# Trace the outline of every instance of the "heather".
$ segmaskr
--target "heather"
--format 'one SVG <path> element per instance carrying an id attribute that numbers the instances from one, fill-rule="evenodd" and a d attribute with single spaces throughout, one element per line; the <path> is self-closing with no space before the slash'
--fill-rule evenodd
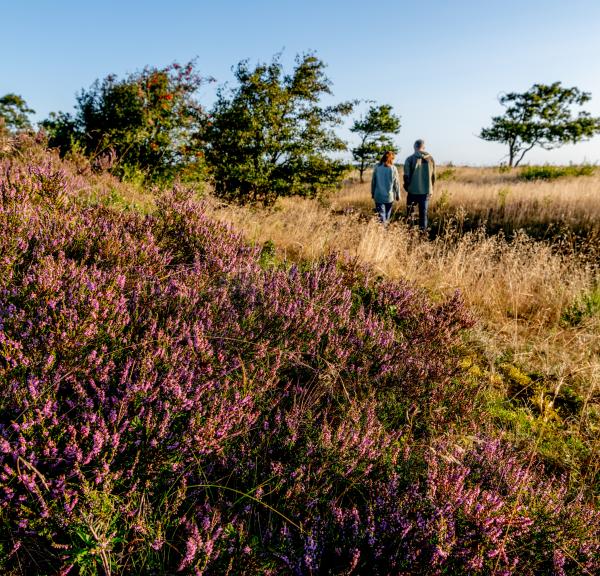
<path id="1" fill-rule="evenodd" d="M 517 174 L 491 168 L 447 167 L 452 177 L 442 181 L 432 199 L 432 220 L 442 231 L 433 230 L 429 238 L 421 238 L 402 218 L 402 205 L 397 206 L 397 218 L 385 230 L 371 217 L 373 208 L 368 187 L 352 180 L 326 202 L 281 199 L 272 211 L 213 205 L 211 215 L 232 224 L 254 242 L 272 242 L 280 255 L 293 260 L 315 260 L 335 249 L 371 267 L 386 278 L 408 280 L 440 299 L 458 290 L 477 321 L 470 332 L 463 364 L 471 377 L 482 380 L 484 411 L 499 429 L 525 453 L 534 452 L 550 469 L 598 496 L 600 469 L 598 462 L 600 410 L 600 317 L 598 313 L 599 259 L 598 229 L 597 176 L 569 179 L 559 185 L 554 182 L 522 182 Z M 508 231 L 495 233 L 491 227 L 470 228 L 485 213 Z M 544 230 L 544 237 L 538 237 L 535 230 Z"/>
<path id="2" fill-rule="evenodd" d="M 232 228 L 214 219 L 190 190 L 180 187 L 157 193 L 149 214 L 100 203 L 89 188 L 94 178 L 36 147 L 0 160 L 0 566 L 6 574 L 513 574 L 592 574 L 600 570 L 600 517 L 589 496 L 566 476 L 551 475 L 537 456 L 520 449 L 497 431 L 483 408 L 483 383 L 465 363 L 474 319 L 459 292 L 435 297 L 410 282 L 385 278 L 353 257 L 330 255 L 291 263 L 265 247 L 251 245 Z"/>

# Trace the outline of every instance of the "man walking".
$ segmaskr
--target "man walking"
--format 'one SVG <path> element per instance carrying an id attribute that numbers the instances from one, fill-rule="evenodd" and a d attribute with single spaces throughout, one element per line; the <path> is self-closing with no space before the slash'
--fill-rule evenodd
<path id="1" fill-rule="evenodd" d="M 407 203 L 407 218 L 410 220 L 416 207 L 418 206 L 419 214 L 419 228 L 423 231 L 427 230 L 428 222 L 428 214 L 427 216 L 429 198 L 435 183 L 435 164 L 431 155 L 425 151 L 425 141 L 419 138 L 414 145 L 415 153 L 407 158 L 404 165 L 404 189 L 408 192 Z"/>

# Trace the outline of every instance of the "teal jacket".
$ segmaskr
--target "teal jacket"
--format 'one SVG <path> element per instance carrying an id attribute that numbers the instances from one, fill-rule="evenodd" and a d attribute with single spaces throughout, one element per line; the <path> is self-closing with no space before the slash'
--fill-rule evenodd
<path id="1" fill-rule="evenodd" d="M 407 158 L 404 165 L 404 188 L 409 194 L 420 195 L 428 195 L 432 193 L 435 182 L 435 163 L 432 157 L 426 152 L 416 152 Z"/>
<path id="2" fill-rule="evenodd" d="M 383 164 L 378 164 L 374 167 L 371 183 L 371 191 L 372 197 L 376 203 L 391 203 L 395 200 L 399 200 L 400 196 L 400 182 L 398 172 L 395 166 L 389 167 Z"/>

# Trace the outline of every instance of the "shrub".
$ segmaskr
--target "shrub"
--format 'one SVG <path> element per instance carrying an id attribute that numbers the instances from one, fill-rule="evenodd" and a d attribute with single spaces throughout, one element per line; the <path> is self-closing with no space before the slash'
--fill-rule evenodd
<path id="1" fill-rule="evenodd" d="M 241 203 L 260 202 L 271 205 L 278 197 L 292 195 L 315 196 L 338 185 L 347 170 L 347 165 L 330 155 L 346 149 L 345 143 L 332 131 L 353 108 L 350 102 L 327 107 L 320 104 L 321 96 L 331 94 L 330 83 L 324 73 L 325 64 L 315 56 L 309 54 L 297 58 L 293 73 L 286 75 L 277 56 L 270 64 L 259 64 L 252 70 L 245 60 L 236 67 L 235 74 L 238 85 L 228 93 L 224 87 L 219 91 L 217 100 L 205 121 L 200 135 L 206 156 L 206 160 L 218 196 Z"/>
<path id="2" fill-rule="evenodd" d="M 541 480 L 542 471 L 537 465 L 521 461 L 508 446 L 496 440 L 477 438 L 471 447 L 462 447 L 443 442 L 434 445 L 423 459 L 406 448 L 393 454 L 395 470 L 376 479 L 371 475 L 361 477 L 362 496 L 332 499 L 318 516 L 309 517 L 302 533 L 286 531 L 276 536 L 278 543 L 285 551 L 281 556 L 290 572 L 297 574 L 315 573 L 338 574 L 351 572 L 381 574 L 541 574 L 594 573 L 598 568 L 600 516 L 579 497 L 567 498 L 563 482 Z M 356 443 L 368 448 L 374 440 L 350 417 Z"/>
<path id="3" fill-rule="evenodd" d="M 261 266 L 259 251 L 245 245 L 239 236 L 204 216 L 202 208 L 179 190 L 160 199 L 156 213 L 145 218 L 96 206 L 79 206 L 72 193 L 78 182 L 53 160 L 42 166 L 22 166 L 7 162 L 2 166 L 0 220 L 2 225 L 0 291 L 1 328 L 0 339 L 2 506 L 2 537 L 24 547 L 25 556 L 14 547 L 8 550 L 14 562 L 34 562 L 50 569 L 108 565 L 114 569 L 142 562 L 186 567 L 207 561 L 232 545 L 229 526 L 245 526 L 254 535 L 256 509 L 248 516 L 235 493 L 252 494 L 272 476 L 276 446 L 288 454 L 295 435 L 303 434 L 312 421 L 332 427 L 355 401 L 343 399 L 348 391 L 365 399 L 373 388 L 402 386 L 416 404 L 426 392 L 420 381 L 441 385 L 453 370 L 446 348 L 469 321 L 459 300 L 437 306 L 406 285 L 388 285 L 364 305 L 354 303 L 353 292 L 367 288 L 368 277 L 331 259 L 304 270 Z M 287 465 L 306 459 L 300 448 Z M 328 458 L 334 458 L 339 437 L 326 452 Z M 300 508 L 292 510 L 296 523 L 303 522 Z M 180 553 L 164 552 L 165 540 Z M 205 546 L 214 537 L 212 553 Z"/>
<path id="4" fill-rule="evenodd" d="M 566 177 L 590 176 L 594 174 L 595 166 L 588 164 L 583 165 L 557 166 L 548 165 L 540 166 L 528 166 L 523 168 L 519 174 L 519 178 L 526 180 L 551 180 Z"/>
<path id="5" fill-rule="evenodd" d="M 459 376 L 456 349 L 471 320 L 458 295 L 436 304 L 414 286 L 374 279 L 370 271 L 333 257 L 301 268 L 266 260 L 268 251 L 248 246 L 234 231 L 210 219 L 184 189 L 176 189 L 158 198 L 156 212 L 147 216 L 78 203 L 75 193 L 81 182 L 51 157 L 36 166 L 4 161 L 0 166 L 0 500 L 0 565 L 5 573 L 163 573 L 245 574 L 373 572 L 424 573 L 545 573 L 583 566 L 592 573 L 598 568 L 598 517 L 582 498 L 571 501 L 557 483 L 542 480 L 542 471 L 519 461 L 506 446 L 484 440 L 465 450 L 435 439 L 437 433 L 451 434 L 454 424 L 472 408 L 477 389 Z M 416 429 L 405 419 L 387 417 L 399 402 L 430 424 Z"/>
<path id="6" fill-rule="evenodd" d="M 575 326 L 581 324 L 584 320 L 600 313 L 600 286 L 596 286 L 587 293 L 582 295 L 579 299 L 568 307 L 562 315 L 562 321 L 567 325 Z"/>
<path id="7" fill-rule="evenodd" d="M 100 159 L 108 154 L 115 157 L 110 167 L 112 172 L 122 177 L 140 174 L 147 180 L 152 181 L 170 179 L 183 170 L 189 171 L 199 162 L 192 149 L 192 136 L 197 131 L 202 109 L 193 96 L 203 81 L 191 62 L 185 66 L 175 63 L 162 69 L 148 67 L 123 79 L 110 75 L 101 81 L 97 80 L 88 90 L 83 90 L 77 99 L 76 112 L 74 116 L 64 113 L 51 114 L 42 124 L 49 136 L 49 146 L 57 147 L 63 155 L 71 151 L 82 151 L 93 159 Z"/>
<path id="8" fill-rule="evenodd" d="M 456 176 L 456 169 L 451 163 L 441 170 L 436 174 L 436 180 L 442 181 L 445 180 L 453 180 Z"/>

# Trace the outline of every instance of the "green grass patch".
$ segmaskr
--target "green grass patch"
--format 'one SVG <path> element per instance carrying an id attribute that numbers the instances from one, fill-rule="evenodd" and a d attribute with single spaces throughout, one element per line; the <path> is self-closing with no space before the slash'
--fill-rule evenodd
<path id="1" fill-rule="evenodd" d="M 580 325 L 585 319 L 590 318 L 596 315 L 600 314 L 600 285 L 598 285 L 589 292 L 584 294 L 567 308 L 564 312 L 561 318 L 563 325 L 572 326 Z"/>
<path id="2" fill-rule="evenodd" d="M 530 447 L 549 469 L 557 474 L 567 470 L 578 475 L 584 462 L 589 456 L 589 449 L 578 434 L 576 429 L 572 429 L 561 419 L 549 419 L 537 414 L 526 406 L 513 402 L 496 393 L 489 393 L 486 409 L 492 420 L 500 430 L 512 437 L 513 441 L 519 445 Z"/>
<path id="3" fill-rule="evenodd" d="M 538 166 L 528 166 L 523 168 L 519 174 L 519 178 L 526 181 L 539 180 L 552 180 L 567 177 L 571 177 L 590 176 L 594 174 L 596 167 L 590 164 L 583 164 L 581 165 L 557 166 L 548 165 Z"/>
<path id="4" fill-rule="evenodd" d="M 449 165 L 441 170 L 436 174 L 436 180 L 440 181 L 447 180 L 453 180 L 456 175 L 456 170 L 453 165 Z"/>

